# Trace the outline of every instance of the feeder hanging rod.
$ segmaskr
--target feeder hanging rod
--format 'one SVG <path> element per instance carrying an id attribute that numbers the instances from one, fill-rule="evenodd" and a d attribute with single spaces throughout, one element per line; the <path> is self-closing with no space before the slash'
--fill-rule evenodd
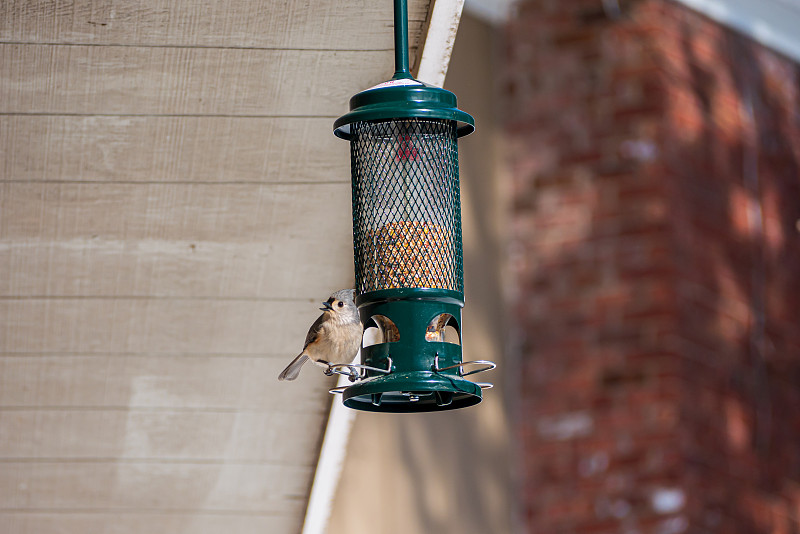
<path id="1" fill-rule="evenodd" d="M 395 65 L 396 69 L 394 74 L 393 79 L 412 79 L 409 67 L 408 32 L 407 0 L 394 0 L 394 34 L 395 56 Z"/>

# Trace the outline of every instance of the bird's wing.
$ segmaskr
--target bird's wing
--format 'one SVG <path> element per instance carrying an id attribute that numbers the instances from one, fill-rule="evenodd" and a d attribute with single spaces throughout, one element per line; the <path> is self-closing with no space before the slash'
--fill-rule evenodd
<path id="1" fill-rule="evenodd" d="M 312 343 L 317 339 L 317 337 L 321 330 L 324 322 L 324 314 L 321 314 L 312 325 L 309 330 L 304 344 L 303 351 Z"/>

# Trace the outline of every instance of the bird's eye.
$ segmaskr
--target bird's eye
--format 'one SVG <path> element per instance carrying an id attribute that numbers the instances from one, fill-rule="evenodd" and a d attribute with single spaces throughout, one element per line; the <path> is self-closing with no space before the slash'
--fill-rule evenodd
<path id="1" fill-rule="evenodd" d="M 344 306 L 344 303 L 341 301 L 338 302 L 338 307 L 340 308 Z"/>

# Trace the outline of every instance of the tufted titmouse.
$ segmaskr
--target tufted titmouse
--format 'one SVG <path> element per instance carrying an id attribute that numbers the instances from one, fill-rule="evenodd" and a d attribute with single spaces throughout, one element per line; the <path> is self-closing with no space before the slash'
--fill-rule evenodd
<path id="1" fill-rule="evenodd" d="M 309 359 L 327 369 L 330 364 L 351 363 L 356 355 L 361 343 L 362 329 L 354 299 L 355 289 L 345 289 L 333 293 L 327 301 L 323 302 L 323 314 L 313 323 L 308 332 L 303 350 L 279 375 L 278 380 L 292 380 L 296 379 L 304 363 Z"/>

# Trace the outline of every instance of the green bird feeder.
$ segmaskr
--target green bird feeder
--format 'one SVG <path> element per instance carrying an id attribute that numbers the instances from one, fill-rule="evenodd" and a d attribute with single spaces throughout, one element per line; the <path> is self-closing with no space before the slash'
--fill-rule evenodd
<path id="1" fill-rule="evenodd" d="M 361 365 L 333 366 L 332 371 L 349 375 L 354 384 L 331 391 L 342 394 L 344 404 L 350 408 L 380 412 L 423 412 L 462 408 L 481 402 L 481 390 L 492 385 L 472 382 L 463 377 L 496 367 L 489 361 L 462 362 L 461 341 L 461 311 L 464 301 L 460 198 L 457 139 L 474 131 L 474 118 L 458 108 L 454 93 L 414 80 L 409 71 L 406 0 L 394 0 L 395 73 L 392 79 L 355 95 L 350 99 L 350 112 L 335 121 L 333 134 L 351 143 L 352 199 L 356 300 L 364 330 Z"/>

